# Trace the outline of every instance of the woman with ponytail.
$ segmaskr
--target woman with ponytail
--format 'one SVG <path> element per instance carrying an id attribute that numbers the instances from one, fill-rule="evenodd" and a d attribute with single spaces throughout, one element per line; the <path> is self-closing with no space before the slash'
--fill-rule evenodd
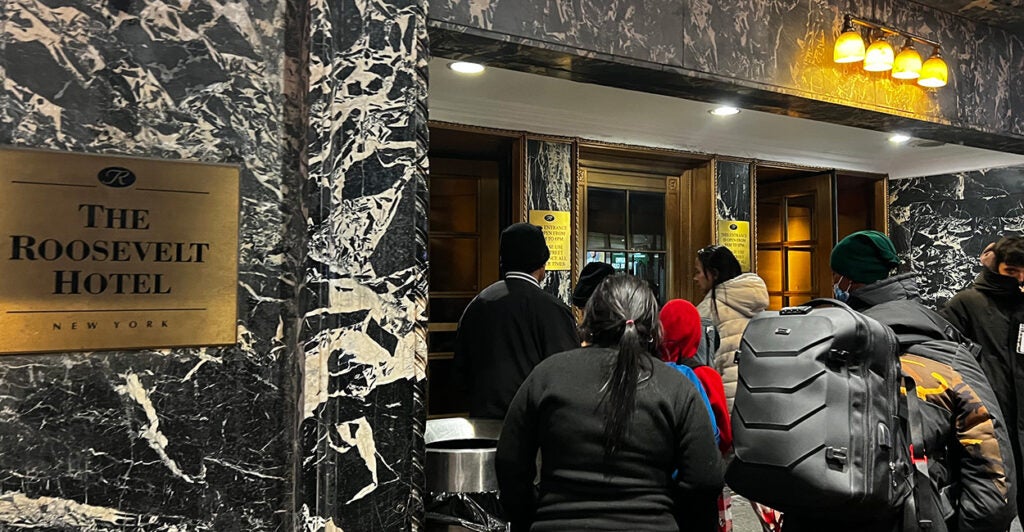
<path id="1" fill-rule="evenodd" d="M 581 329 L 589 346 L 550 356 L 535 368 L 517 392 L 506 417 L 497 450 L 497 469 L 501 501 L 514 529 L 536 532 L 577 530 L 670 532 L 695 529 L 686 526 L 686 509 L 713 504 L 722 487 L 722 461 L 713 439 L 711 422 L 696 387 L 682 375 L 659 361 L 660 330 L 657 301 L 645 282 L 628 274 L 617 274 L 602 281 L 586 305 Z M 537 450 L 541 451 L 540 485 L 535 487 Z M 684 515 L 677 526 L 676 515 Z"/>

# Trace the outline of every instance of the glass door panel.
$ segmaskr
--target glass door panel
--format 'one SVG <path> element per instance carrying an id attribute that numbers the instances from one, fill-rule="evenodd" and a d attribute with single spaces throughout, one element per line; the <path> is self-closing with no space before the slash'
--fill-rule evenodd
<path id="1" fill-rule="evenodd" d="M 623 183 L 620 188 L 611 189 L 607 185 L 586 187 L 587 203 L 585 263 L 602 262 L 612 265 L 617 271 L 629 272 L 649 282 L 661 302 L 667 295 L 667 259 L 666 194 L 648 189 L 642 190 L 631 189 L 627 183 Z"/>
<path id="2" fill-rule="evenodd" d="M 630 272 L 634 275 L 648 282 L 651 286 L 660 303 L 665 301 L 666 275 L 666 262 L 664 253 L 630 253 Z"/>
<path id="3" fill-rule="evenodd" d="M 666 250 L 665 236 L 666 232 L 665 221 L 665 195 L 661 193 L 629 191 L 629 211 L 630 247 L 637 250 Z"/>
<path id="4" fill-rule="evenodd" d="M 810 292 L 813 288 L 814 284 L 813 279 L 813 251 L 805 249 L 787 249 L 787 267 L 786 277 L 787 283 L 786 290 L 789 292 Z"/>
<path id="5" fill-rule="evenodd" d="M 757 255 L 758 274 L 765 282 L 769 292 L 781 292 L 783 289 L 783 277 L 782 254 L 781 250 L 758 250 Z"/>
<path id="6" fill-rule="evenodd" d="M 787 198 L 786 233 L 788 241 L 805 241 L 813 239 L 812 221 L 813 205 L 814 196 L 806 195 L 791 198 Z"/>
<path id="7" fill-rule="evenodd" d="M 757 220 L 758 242 L 777 243 L 783 241 L 782 230 L 782 221 L 780 216 L 781 208 L 780 203 L 776 201 L 765 201 L 759 203 L 757 215 Z"/>
<path id="8" fill-rule="evenodd" d="M 587 202 L 587 249 L 595 249 L 623 250 L 627 248 L 626 236 L 626 216 L 627 194 L 625 190 L 612 190 L 601 188 L 589 188 Z"/>

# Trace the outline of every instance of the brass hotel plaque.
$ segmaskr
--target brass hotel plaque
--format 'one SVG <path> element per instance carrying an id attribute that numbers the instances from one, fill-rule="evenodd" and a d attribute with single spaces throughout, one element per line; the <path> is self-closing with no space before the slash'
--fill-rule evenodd
<path id="1" fill-rule="evenodd" d="M 0 149 L 0 353 L 17 353 L 232 344 L 236 342 L 239 170 L 233 166 L 17 149 Z"/>

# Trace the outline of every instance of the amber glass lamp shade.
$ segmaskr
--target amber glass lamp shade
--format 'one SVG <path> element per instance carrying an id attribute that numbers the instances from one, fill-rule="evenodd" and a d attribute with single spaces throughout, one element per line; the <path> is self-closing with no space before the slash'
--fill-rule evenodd
<path id="1" fill-rule="evenodd" d="M 937 49 L 928 60 L 923 63 L 917 83 L 922 86 L 932 88 L 942 87 L 946 85 L 948 81 L 948 66 L 942 58 Z"/>
<path id="2" fill-rule="evenodd" d="M 880 72 L 892 69 L 894 61 L 894 51 L 891 45 L 886 41 L 880 38 L 873 41 L 867 49 L 864 61 L 864 70 L 872 72 Z"/>
<path id="3" fill-rule="evenodd" d="M 863 61 L 865 57 L 865 44 L 860 34 L 851 28 L 843 32 L 838 38 L 834 47 L 834 63 L 850 63 Z"/>
<path id="4" fill-rule="evenodd" d="M 898 79 L 915 79 L 919 77 L 922 67 L 922 59 L 920 55 L 913 46 L 909 39 L 901 51 L 895 58 L 892 69 L 892 77 Z"/>

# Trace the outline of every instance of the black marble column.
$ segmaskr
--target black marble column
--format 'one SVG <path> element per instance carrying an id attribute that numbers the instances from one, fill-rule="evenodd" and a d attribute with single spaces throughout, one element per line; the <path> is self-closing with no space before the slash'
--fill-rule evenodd
<path id="1" fill-rule="evenodd" d="M 0 529 L 67 530 L 291 530 L 296 506 L 297 435 L 301 376 L 296 289 L 305 233 L 299 195 L 304 139 L 305 74 L 305 7 L 296 1 L 260 0 L 244 2 L 176 1 L 5 1 L 0 16 L 0 145 L 238 164 L 241 172 L 237 346 L 228 347 L 0 356 Z"/>
<path id="2" fill-rule="evenodd" d="M 573 143 L 533 139 L 527 139 L 526 187 L 527 185 L 527 210 L 572 211 L 572 191 L 574 182 L 573 175 Z M 543 284 L 544 289 L 557 296 L 569 305 L 572 291 L 571 282 L 571 271 L 548 271 Z"/>
<path id="3" fill-rule="evenodd" d="M 717 233 L 719 221 L 742 221 L 748 223 L 747 232 L 748 242 L 754 242 L 753 232 L 754 226 L 752 219 L 752 178 L 750 162 L 716 160 L 715 165 L 715 180 L 716 212 L 713 230 Z M 749 256 L 749 263 L 752 268 L 755 256 Z M 754 255 L 752 248 L 748 253 Z M 741 265 L 746 261 L 741 260 Z"/>
<path id="4" fill-rule="evenodd" d="M 751 163 L 735 161 L 720 161 L 715 162 L 716 174 L 715 178 L 716 188 L 716 214 L 718 220 L 728 220 L 751 221 L 752 188 L 751 183 Z"/>
<path id="5" fill-rule="evenodd" d="M 417 529 L 422 522 L 424 391 L 426 355 L 427 227 L 427 127 L 426 114 L 427 60 L 425 0 L 364 1 L 360 0 L 314 0 L 310 60 L 309 176 L 305 188 L 308 252 L 303 264 L 305 285 L 301 293 L 302 326 L 301 339 L 305 353 L 303 507 L 306 530 L 391 531 Z"/>
<path id="6" fill-rule="evenodd" d="M 891 235 L 906 267 L 924 274 L 920 280 L 923 299 L 930 304 L 939 306 L 961 289 L 969 285 L 981 268 L 977 258 L 986 245 L 1004 234 L 1024 235 L 1024 167 L 1018 166 L 890 181 L 890 201 Z"/>

